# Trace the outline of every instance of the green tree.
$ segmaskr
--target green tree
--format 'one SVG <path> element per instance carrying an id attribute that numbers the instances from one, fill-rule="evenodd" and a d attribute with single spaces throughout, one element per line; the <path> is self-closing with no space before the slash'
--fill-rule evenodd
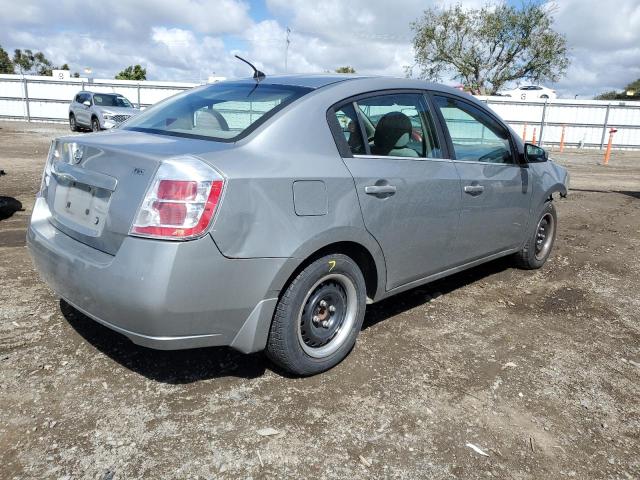
<path id="1" fill-rule="evenodd" d="M 12 74 L 15 72 L 13 63 L 10 58 L 6 50 L 4 50 L 0 45 L 0 74 Z"/>
<path id="2" fill-rule="evenodd" d="M 473 91 L 492 94 L 498 91 L 508 82 L 523 80 L 534 82 L 559 80 L 565 72 L 569 62 L 565 37 L 552 29 L 553 10 L 548 2 L 533 0 L 518 7 L 503 3 L 485 6 L 478 9 L 465 9 L 459 4 L 448 8 L 432 7 L 425 10 L 422 18 L 410 25 L 414 32 L 415 66 L 420 68 L 419 77 L 431 80 L 440 80 L 445 73 L 456 78 Z M 408 75 L 412 74 L 413 68 L 408 68 Z"/>
<path id="3" fill-rule="evenodd" d="M 17 48 L 14 52 L 13 63 L 19 70 L 21 74 L 51 75 L 52 73 L 53 65 L 42 52 L 34 52 L 30 49 L 26 49 L 23 51 Z"/>
<path id="4" fill-rule="evenodd" d="M 638 79 L 625 86 L 622 92 L 614 91 L 616 90 L 605 92 L 595 97 L 596 100 L 625 100 L 640 101 L 640 79 Z"/>
<path id="5" fill-rule="evenodd" d="M 138 65 L 132 66 L 127 67 L 115 76 L 115 79 L 122 80 L 146 80 L 146 69 L 137 64 Z"/>
<path id="6" fill-rule="evenodd" d="M 354 74 L 357 72 L 356 71 L 353 67 L 349 66 L 342 66 L 344 67 L 340 67 L 335 70 L 336 73 Z"/>
<path id="7" fill-rule="evenodd" d="M 62 65 L 59 69 L 61 70 L 65 70 L 69 71 L 70 69 L 69 65 L 66 63 Z"/>

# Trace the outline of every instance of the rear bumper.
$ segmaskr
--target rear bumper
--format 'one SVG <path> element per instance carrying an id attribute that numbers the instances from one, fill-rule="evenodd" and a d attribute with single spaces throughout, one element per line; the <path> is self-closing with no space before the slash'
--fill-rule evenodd
<path id="1" fill-rule="evenodd" d="M 180 349 L 221 345 L 229 345 L 245 353 L 262 350 L 265 346 L 272 315 L 277 301 L 278 290 L 269 290 L 287 260 L 282 258 L 229 259 L 221 255 L 210 236 L 187 242 L 160 241 L 131 237 L 125 238 L 115 257 L 79 242 L 53 227 L 48 220 L 48 209 L 44 201 L 38 197 L 27 236 L 27 244 L 36 268 L 43 279 L 57 295 L 94 320 L 125 335 L 135 343 L 157 349 Z"/>

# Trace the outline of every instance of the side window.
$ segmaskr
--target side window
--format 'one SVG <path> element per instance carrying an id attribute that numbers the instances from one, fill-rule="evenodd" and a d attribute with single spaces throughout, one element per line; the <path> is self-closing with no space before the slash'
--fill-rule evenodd
<path id="1" fill-rule="evenodd" d="M 450 97 L 435 96 L 436 103 L 444 119 L 452 141 L 456 159 L 464 161 L 477 161 L 491 163 L 512 163 L 513 159 L 508 130 L 478 108 Z"/>
<path id="2" fill-rule="evenodd" d="M 75 102 L 80 103 L 82 103 L 82 94 L 77 94 L 75 97 Z"/>
<path id="3" fill-rule="evenodd" d="M 381 156 L 435 158 L 440 158 L 441 154 L 433 122 L 423 95 L 419 94 L 389 94 L 366 98 L 357 102 L 358 111 L 361 117 L 366 134 L 370 155 Z"/>
<path id="4" fill-rule="evenodd" d="M 348 103 L 336 109 L 335 112 L 336 118 L 339 125 L 352 154 L 365 154 L 366 152 L 362 135 L 358 122 L 357 115 L 353 103 Z"/>

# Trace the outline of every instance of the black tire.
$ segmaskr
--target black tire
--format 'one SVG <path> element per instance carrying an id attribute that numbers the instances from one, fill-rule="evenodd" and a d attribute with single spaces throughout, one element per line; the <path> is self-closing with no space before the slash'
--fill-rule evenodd
<path id="1" fill-rule="evenodd" d="M 515 255 L 516 264 L 521 268 L 526 269 L 537 269 L 543 266 L 550 255 L 554 245 L 557 229 L 557 215 L 555 207 L 551 201 L 547 201 L 538 217 L 526 242 L 522 250 Z"/>
<path id="2" fill-rule="evenodd" d="M 76 122 L 75 116 L 72 112 L 69 116 L 69 123 L 70 129 L 72 132 L 76 132 L 79 130 L 78 126 Z"/>
<path id="3" fill-rule="evenodd" d="M 303 376 L 313 375 L 330 369 L 342 361 L 352 349 L 363 322 L 366 306 L 366 287 L 363 275 L 359 267 L 350 257 L 340 254 L 323 256 L 302 270 L 284 291 L 278 303 L 271 326 L 265 353 L 270 360 L 288 372 Z"/>
<path id="4" fill-rule="evenodd" d="M 101 130 L 100 127 L 99 121 L 97 117 L 92 117 L 91 124 L 91 128 L 92 132 L 98 132 Z"/>

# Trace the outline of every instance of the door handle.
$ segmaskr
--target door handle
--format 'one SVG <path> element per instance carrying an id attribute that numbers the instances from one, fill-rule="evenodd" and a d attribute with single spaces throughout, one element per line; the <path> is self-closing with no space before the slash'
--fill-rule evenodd
<path id="1" fill-rule="evenodd" d="M 472 195 L 476 195 L 481 194 L 484 190 L 484 186 L 480 185 L 466 185 L 468 186 L 464 186 L 464 192 Z"/>
<path id="2" fill-rule="evenodd" d="M 390 185 L 369 185 L 364 188 L 366 194 L 376 195 L 385 194 L 395 194 L 397 190 L 396 186 Z"/>

